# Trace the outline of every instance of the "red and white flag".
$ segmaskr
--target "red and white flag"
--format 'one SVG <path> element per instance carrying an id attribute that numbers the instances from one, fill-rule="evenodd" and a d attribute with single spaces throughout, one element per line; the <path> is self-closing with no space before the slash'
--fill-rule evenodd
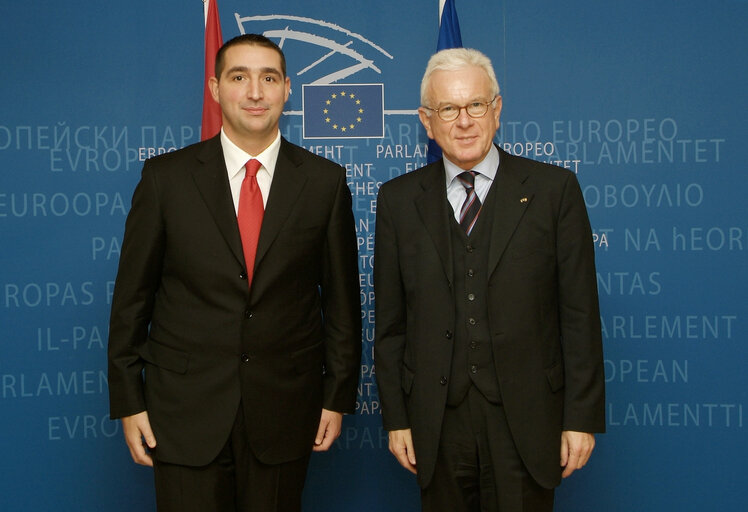
<path id="1" fill-rule="evenodd" d="M 204 46 L 205 50 L 204 59 L 205 64 L 204 79 L 204 93 L 202 117 L 201 140 L 209 139 L 219 133 L 222 123 L 220 106 L 213 98 L 211 94 L 208 81 L 214 74 L 215 57 L 223 42 L 218 11 L 217 0 L 203 0 L 205 17 Z"/>

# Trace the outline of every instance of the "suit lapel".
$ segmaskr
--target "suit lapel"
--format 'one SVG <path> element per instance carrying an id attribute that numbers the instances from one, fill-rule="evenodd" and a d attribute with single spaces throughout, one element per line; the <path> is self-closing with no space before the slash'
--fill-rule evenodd
<path id="1" fill-rule="evenodd" d="M 232 253 L 243 266 L 245 265 L 239 232 L 226 167 L 220 142 L 220 134 L 206 142 L 197 157 L 201 165 L 192 172 L 193 178 L 198 189 L 219 230 L 230 248 Z"/>
<path id="2" fill-rule="evenodd" d="M 427 173 L 421 183 L 423 191 L 415 200 L 417 210 L 441 260 L 446 277 L 451 287 L 453 280 L 453 262 L 451 246 L 449 210 L 446 198 L 445 178 L 443 162 L 441 160 L 433 168 L 431 172 Z"/>
<path id="3" fill-rule="evenodd" d="M 516 228 L 533 198 L 534 193 L 527 181 L 527 174 L 521 172 L 513 165 L 512 156 L 500 150 L 500 163 L 494 186 L 497 187 L 495 201 L 495 211 L 490 242 L 488 265 L 488 276 L 490 277 L 498 264 Z"/>
<path id="4" fill-rule="evenodd" d="M 275 169 L 261 229 L 255 262 L 255 268 L 257 268 L 278 234 L 296 203 L 298 197 L 305 185 L 308 176 L 300 169 L 302 162 L 290 150 L 289 143 L 283 138 L 282 141 Z"/>

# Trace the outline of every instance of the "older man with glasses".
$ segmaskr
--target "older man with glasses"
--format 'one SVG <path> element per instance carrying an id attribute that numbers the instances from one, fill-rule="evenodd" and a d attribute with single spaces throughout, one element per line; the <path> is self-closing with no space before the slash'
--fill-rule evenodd
<path id="1" fill-rule="evenodd" d="M 401 465 L 418 476 L 424 512 L 552 511 L 555 487 L 565 477 L 586 464 L 594 447 L 594 432 L 604 432 L 604 380 L 600 322 L 591 229 L 576 175 L 560 168 L 510 155 L 493 144 L 503 103 L 491 61 L 479 51 L 463 48 L 440 51 L 430 59 L 421 84 L 420 119 L 429 135 L 442 149 L 444 158 L 383 185 L 378 198 L 375 259 L 376 325 L 375 357 L 384 426 L 389 432 L 389 448 Z"/>

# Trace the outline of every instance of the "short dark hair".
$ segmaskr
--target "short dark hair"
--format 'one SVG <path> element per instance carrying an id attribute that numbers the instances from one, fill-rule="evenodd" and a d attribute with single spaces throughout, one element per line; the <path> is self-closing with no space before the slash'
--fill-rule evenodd
<path id="1" fill-rule="evenodd" d="M 217 79 L 219 79 L 224 66 L 224 57 L 225 53 L 228 48 L 242 44 L 246 44 L 252 46 L 259 46 L 269 48 L 277 52 L 280 57 L 282 77 L 286 78 L 286 61 L 283 52 L 279 46 L 271 40 L 260 34 L 245 34 L 233 38 L 225 43 L 218 51 L 216 55 L 214 72 Z"/>

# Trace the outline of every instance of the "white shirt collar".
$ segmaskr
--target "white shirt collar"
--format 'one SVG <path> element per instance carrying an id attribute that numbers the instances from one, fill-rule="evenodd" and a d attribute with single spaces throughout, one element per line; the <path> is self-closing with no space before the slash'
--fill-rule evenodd
<path id="1" fill-rule="evenodd" d="M 485 158 L 471 169 L 479 173 L 492 181 L 494 179 L 498 169 L 500 158 L 498 150 L 495 145 L 492 144 L 490 149 Z M 456 177 L 456 176 L 465 171 L 445 157 L 443 158 L 445 170 L 446 184 L 448 186 Z"/>
<path id="2" fill-rule="evenodd" d="M 225 161 L 229 179 L 233 179 L 238 173 L 243 172 L 245 164 L 252 158 L 259 160 L 263 167 L 272 179 L 279 152 L 281 137 L 279 130 L 274 140 L 267 148 L 258 155 L 250 155 L 233 143 L 221 127 L 221 142 Z"/>

